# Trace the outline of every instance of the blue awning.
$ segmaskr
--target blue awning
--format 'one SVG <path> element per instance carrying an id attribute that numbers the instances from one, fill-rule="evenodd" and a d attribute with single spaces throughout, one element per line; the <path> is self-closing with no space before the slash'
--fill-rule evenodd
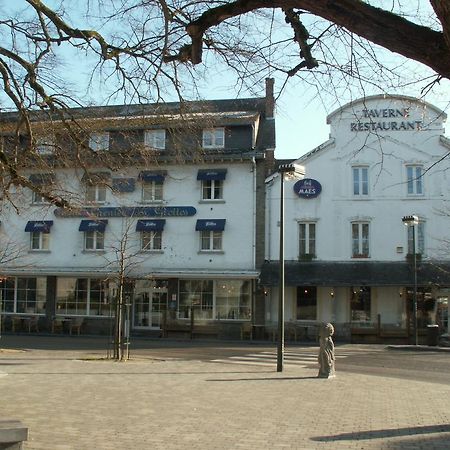
<path id="1" fill-rule="evenodd" d="M 136 226 L 136 231 L 162 231 L 164 227 L 166 221 L 163 219 L 159 219 L 161 220 L 155 219 L 157 220 L 138 220 Z"/>
<path id="2" fill-rule="evenodd" d="M 138 178 L 144 182 L 152 182 L 163 183 L 167 174 L 167 171 L 160 170 L 158 171 L 141 171 Z"/>
<path id="3" fill-rule="evenodd" d="M 200 169 L 197 176 L 197 180 L 225 180 L 227 172 L 227 169 Z"/>
<path id="4" fill-rule="evenodd" d="M 50 233 L 50 229 L 53 224 L 53 221 L 28 221 L 25 228 L 25 232 L 35 232 Z"/>
<path id="5" fill-rule="evenodd" d="M 106 220 L 82 220 L 79 227 L 79 231 L 85 232 L 90 231 L 95 231 L 104 232 L 107 224 L 109 222 Z"/>
<path id="6" fill-rule="evenodd" d="M 226 219 L 198 219 L 196 225 L 196 231 L 223 231 L 225 226 L 225 223 Z"/>

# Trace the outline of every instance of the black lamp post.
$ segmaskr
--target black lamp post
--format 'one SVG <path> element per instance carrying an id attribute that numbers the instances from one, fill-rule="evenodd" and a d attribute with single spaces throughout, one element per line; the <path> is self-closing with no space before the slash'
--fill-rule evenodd
<path id="1" fill-rule="evenodd" d="M 408 227 L 412 227 L 412 241 L 413 263 L 414 280 L 413 287 L 413 309 L 414 341 L 414 345 L 418 345 L 418 336 L 417 313 L 417 264 L 416 241 L 416 234 L 415 232 L 416 226 L 419 222 L 418 216 L 414 215 L 404 216 L 401 221 Z"/>
<path id="2" fill-rule="evenodd" d="M 284 350 L 284 339 L 285 335 L 284 331 L 284 291 L 285 285 L 284 262 L 284 184 L 285 176 L 289 178 L 298 178 L 304 175 L 303 167 L 295 164 L 284 164 L 279 166 L 278 171 L 280 175 L 280 219 L 279 248 L 279 291 L 278 314 L 278 331 L 277 354 L 277 372 L 283 372 Z"/>

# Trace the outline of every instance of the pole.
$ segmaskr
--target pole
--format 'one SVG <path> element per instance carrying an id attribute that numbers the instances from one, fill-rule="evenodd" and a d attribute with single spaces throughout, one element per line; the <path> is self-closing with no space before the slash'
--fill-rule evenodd
<path id="1" fill-rule="evenodd" d="M 415 230 L 416 226 L 414 223 L 412 226 L 413 256 L 414 283 L 413 302 L 413 310 L 414 332 L 414 345 L 418 346 L 418 334 L 417 311 L 417 260 L 416 243 Z"/>
<path id="2" fill-rule="evenodd" d="M 280 240 L 279 259 L 279 294 L 278 317 L 278 333 L 277 356 L 277 372 L 283 372 L 284 348 L 284 173 L 280 171 L 280 229 L 279 236 Z"/>

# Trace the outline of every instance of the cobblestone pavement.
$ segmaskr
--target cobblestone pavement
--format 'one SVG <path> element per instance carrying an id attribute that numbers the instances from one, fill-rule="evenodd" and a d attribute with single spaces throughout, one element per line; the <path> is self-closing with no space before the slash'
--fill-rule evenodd
<path id="1" fill-rule="evenodd" d="M 21 420 L 29 429 L 29 439 L 24 446 L 25 450 L 36 449 L 54 450 L 161 449 L 397 449 L 450 449 L 450 383 L 447 385 L 338 372 L 335 380 L 316 379 L 317 369 L 299 366 L 287 366 L 283 372 L 277 373 L 275 367 L 229 364 L 196 360 L 162 359 L 145 358 L 143 353 L 130 361 L 123 363 L 105 360 L 88 350 L 6 350 L 0 351 L 0 414 L 2 418 Z"/>

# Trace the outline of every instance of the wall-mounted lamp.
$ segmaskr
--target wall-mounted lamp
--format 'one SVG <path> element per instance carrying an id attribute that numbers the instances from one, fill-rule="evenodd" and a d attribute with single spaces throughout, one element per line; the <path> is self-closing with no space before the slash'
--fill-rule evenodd
<path id="1" fill-rule="evenodd" d="M 335 294 L 334 289 L 333 287 L 330 292 L 330 296 L 332 300 L 333 299 Z"/>

